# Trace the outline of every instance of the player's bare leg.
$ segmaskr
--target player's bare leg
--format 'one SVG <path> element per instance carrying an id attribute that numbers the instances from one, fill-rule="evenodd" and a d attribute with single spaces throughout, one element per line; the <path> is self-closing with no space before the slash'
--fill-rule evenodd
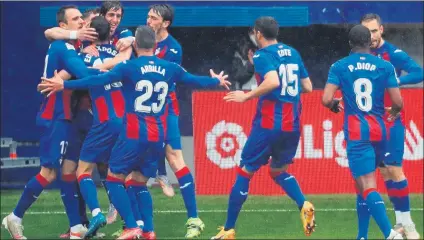
<path id="1" fill-rule="evenodd" d="M 56 169 L 42 166 L 39 173 L 35 176 L 27 183 L 19 201 L 13 212 L 8 215 L 2 220 L 2 224 L 4 228 L 8 231 L 13 239 L 27 239 L 23 234 L 23 230 L 24 230 L 22 222 L 23 216 L 25 212 L 36 200 L 43 189 L 56 179 L 57 173 Z"/>
<path id="2" fill-rule="evenodd" d="M 142 236 L 142 230 L 138 227 L 131 208 L 131 202 L 125 188 L 124 184 L 126 177 L 124 174 L 113 174 L 109 168 L 107 179 L 107 182 L 110 199 L 116 208 L 118 212 L 124 220 L 125 224 L 125 228 L 121 234 L 117 239 L 140 239 Z"/>
<path id="3" fill-rule="evenodd" d="M 106 218 L 101 211 L 98 200 L 96 186 L 92 178 L 92 172 L 96 163 L 87 162 L 80 159 L 78 166 L 77 173 L 76 173 L 81 190 L 82 196 L 90 209 L 92 214 L 92 218 L 89 223 L 88 227 L 87 236 L 91 237 L 91 236 L 95 235 L 98 229 L 106 225 Z"/>
<path id="4" fill-rule="evenodd" d="M 106 178 L 108 169 L 108 164 L 104 163 L 97 163 L 97 167 L 99 174 L 100 175 L 102 184 L 106 191 L 107 192 Z M 107 220 L 107 224 L 111 224 L 115 222 L 118 214 L 117 211 L 113 205 L 109 200 L 109 205 L 107 216 L 106 215 Z M 109 199 L 109 196 L 107 193 L 108 199 Z"/>
<path id="5" fill-rule="evenodd" d="M 82 225 L 81 220 L 79 213 L 79 199 L 78 190 L 76 184 L 76 173 L 77 163 L 71 160 L 65 159 L 62 163 L 62 173 L 60 185 L 61 185 L 61 195 L 70 224 L 70 239 L 79 239 L 84 238 L 87 231 L 87 229 Z"/>
<path id="6" fill-rule="evenodd" d="M 420 236 L 416 229 L 409 210 L 409 193 L 407 190 L 407 185 L 401 186 L 407 182 L 406 177 L 401 166 L 393 166 L 388 165 L 380 167 L 380 172 L 386 184 L 389 193 L 389 197 L 393 204 L 395 209 L 396 220 L 396 224 L 393 229 L 404 235 L 408 239 L 420 239 Z M 391 188 L 398 188 L 399 184 L 401 189 L 395 192 L 391 192 Z M 400 206 L 401 209 L 397 206 L 400 201 L 404 204 Z"/>
<path id="7" fill-rule="evenodd" d="M 359 189 L 358 189 L 362 195 L 368 206 L 370 212 L 380 229 L 384 235 L 388 239 L 403 239 L 402 235 L 392 229 L 390 225 L 390 221 L 388 218 L 385 207 L 384 202 L 380 195 L 376 189 L 377 185 L 376 183 L 375 172 L 373 172 L 357 177 L 355 181 Z"/>
<path id="8" fill-rule="evenodd" d="M 286 172 L 289 166 L 288 164 L 278 168 L 270 168 L 270 175 L 278 185 L 282 187 L 282 188 L 291 199 L 295 201 L 298 206 L 300 210 L 300 217 L 303 227 L 304 232 L 306 236 L 310 236 L 315 230 L 316 225 L 315 222 L 315 211 L 314 207 L 312 203 L 306 200 L 295 177 Z"/>
<path id="9" fill-rule="evenodd" d="M 177 149 L 175 150 L 168 144 L 166 147 L 166 157 L 170 166 L 178 179 L 180 188 L 187 211 L 188 219 L 186 223 L 187 231 L 185 237 L 189 239 L 198 237 L 204 229 L 205 225 L 202 220 L 198 216 L 197 207 L 195 193 L 194 179 L 185 163 L 183 156 L 182 150 Z"/>

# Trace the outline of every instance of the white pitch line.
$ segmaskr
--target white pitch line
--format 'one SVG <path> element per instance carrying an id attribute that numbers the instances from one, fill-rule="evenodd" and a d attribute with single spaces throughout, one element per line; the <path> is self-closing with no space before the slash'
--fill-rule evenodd
<path id="1" fill-rule="evenodd" d="M 241 212 L 254 213 L 259 213 L 264 212 L 262 213 L 283 212 L 299 212 L 299 210 L 293 209 L 249 209 L 247 210 L 241 210 Z M 336 208 L 334 209 L 317 209 L 314 211 L 321 212 L 353 212 L 357 210 L 353 208 Z M 65 212 L 63 211 L 37 211 L 35 212 L 27 212 L 24 214 L 33 215 L 40 215 L 61 214 L 65 214 Z M 164 214 L 185 213 L 186 213 L 186 210 L 156 210 L 158 211 L 154 211 L 154 213 Z M 198 212 L 203 213 L 224 213 L 228 210 L 198 210 Z M 414 211 L 423 211 L 424 209 L 424 208 L 412 208 L 409 210 Z M 9 214 L 9 212 L 2 212 L 1 215 Z M 393 210 L 393 208 L 389 208 L 386 210 Z"/>

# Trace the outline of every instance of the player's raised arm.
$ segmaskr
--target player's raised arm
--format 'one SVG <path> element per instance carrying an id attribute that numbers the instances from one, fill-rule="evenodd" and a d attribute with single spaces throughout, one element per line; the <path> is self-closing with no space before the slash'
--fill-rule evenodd
<path id="1" fill-rule="evenodd" d="M 395 68 L 400 69 L 401 69 L 406 72 L 407 72 L 407 74 L 399 77 L 399 85 L 415 84 L 423 81 L 424 75 L 423 68 L 418 65 L 407 53 L 399 49 L 396 49 L 392 55 L 391 61 Z"/>
<path id="2" fill-rule="evenodd" d="M 208 87 L 212 87 L 218 85 L 225 87 L 227 89 L 229 89 L 228 85 L 231 85 L 231 83 L 227 81 L 228 75 L 224 75 L 223 71 L 222 70 L 220 74 L 216 74 L 211 68 L 210 71 L 211 77 L 205 76 L 194 75 L 188 72 L 183 68 L 177 64 L 172 65 L 175 66 L 177 71 L 176 77 L 175 81 L 188 84 L 192 84 L 198 86 L 206 88 Z"/>
<path id="3" fill-rule="evenodd" d="M 98 36 L 94 28 L 82 28 L 78 30 L 68 30 L 58 27 L 52 27 L 54 28 L 47 29 L 44 33 L 45 37 L 50 41 L 57 40 L 75 40 L 77 39 L 83 41 L 93 41 L 97 40 L 97 36 Z"/>
<path id="4" fill-rule="evenodd" d="M 57 44 L 61 49 L 60 48 L 62 55 L 63 53 L 63 58 L 64 64 L 66 71 L 77 78 L 81 78 L 89 76 L 94 74 L 98 74 L 98 70 L 94 69 L 87 68 L 83 61 L 78 55 L 75 50 L 75 49 L 71 44 L 67 43 L 63 44 Z"/>
<path id="5" fill-rule="evenodd" d="M 337 65 L 333 64 L 330 69 L 328 76 L 328 79 L 324 89 L 322 99 L 322 103 L 324 106 L 328 108 L 332 111 L 336 113 L 340 112 L 343 108 L 339 105 L 341 100 L 342 99 L 334 99 L 334 96 L 340 85 L 340 80 L 337 74 Z"/>

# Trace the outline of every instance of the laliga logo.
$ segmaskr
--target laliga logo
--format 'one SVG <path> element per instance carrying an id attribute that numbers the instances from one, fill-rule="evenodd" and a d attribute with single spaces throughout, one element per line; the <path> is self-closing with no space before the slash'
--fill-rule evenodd
<path id="1" fill-rule="evenodd" d="M 243 131 L 243 129 L 239 124 L 221 121 L 214 125 L 211 131 L 207 132 L 205 140 L 207 148 L 207 152 L 206 154 L 210 161 L 211 161 L 222 169 L 227 169 L 232 168 L 239 165 L 242 149 L 245 144 L 247 140 L 247 137 Z"/>

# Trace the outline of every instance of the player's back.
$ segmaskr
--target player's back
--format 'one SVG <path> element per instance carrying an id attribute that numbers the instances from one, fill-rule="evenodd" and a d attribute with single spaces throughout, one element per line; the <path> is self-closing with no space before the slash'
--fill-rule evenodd
<path id="1" fill-rule="evenodd" d="M 332 83 L 332 78 L 338 78 L 340 88 L 343 95 L 343 100 L 345 107 L 345 115 L 344 128 L 347 140 L 359 140 L 380 141 L 386 139 L 386 132 L 384 120 L 383 120 L 385 112 L 384 107 L 384 96 L 386 88 L 397 86 L 396 75 L 393 67 L 390 63 L 370 54 L 364 53 L 354 53 L 340 60 L 333 65 L 330 71 L 329 83 Z"/>
<path id="2" fill-rule="evenodd" d="M 259 124 L 264 128 L 287 131 L 298 131 L 300 127 L 301 101 L 300 102 L 301 84 L 301 79 L 307 78 L 308 74 L 305 68 L 301 57 L 295 49 L 282 43 L 278 43 L 261 49 L 256 52 L 253 58 L 255 69 L 255 73 L 258 85 L 262 83 L 267 72 L 274 70 L 279 74 L 280 87 L 275 89 L 259 98 L 255 120 L 254 124 Z"/>
<path id="3" fill-rule="evenodd" d="M 89 91 L 92 101 L 93 115 L 94 119 L 93 123 L 101 123 L 110 120 L 115 120 L 123 117 L 125 110 L 125 101 L 121 90 L 122 88 L 122 82 L 116 82 L 114 83 L 105 85 L 100 87 L 90 88 Z M 99 57 L 95 57 L 91 55 L 87 54 L 80 54 L 87 66 L 95 67 L 101 64 L 114 58 L 118 53 L 114 45 L 110 44 L 103 44 L 95 46 L 99 52 Z"/>
<path id="4" fill-rule="evenodd" d="M 39 112 L 37 116 L 37 122 L 48 121 L 55 119 L 63 119 L 70 120 L 72 119 L 71 104 L 71 100 L 72 90 L 65 90 L 62 92 L 58 92 L 53 94 L 49 97 L 44 98 Z M 66 57 L 65 51 L 71 50 L 75 50 L 73 45 L 62 40 L 56 40 L 51 43 L 45 57 L 44 69 L 43 73 L 43 77 L 50 78 L 54 76 L 54 72 L 55 70 L 59 71 L 65 68 L 63 58 Z"/>

